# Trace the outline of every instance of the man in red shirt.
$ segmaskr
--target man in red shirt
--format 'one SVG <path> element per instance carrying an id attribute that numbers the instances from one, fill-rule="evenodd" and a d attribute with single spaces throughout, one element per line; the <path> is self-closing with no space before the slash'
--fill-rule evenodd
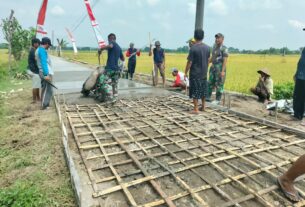
<path id="1" fill-rule="evenodd" d="M 175 78 L 175 80 L 172 86 L 173 87 L 181 87 L 182 90 L 185 90 L 189 83 L 187 82 L 189 82 L 187 78 L 186 79 L 185 81 L 184 78 L 185 74 L 181 72 L 179 72 L 177 68 L 173 68 L 172 70 L 172 74 Z"/>
<path id="2" fill-rule="evenodd" d="M 140 50 L 139 50 L 135 48 L 134 47 L 134 43 L 130 43 L 130 47 L 126 52 L 126 57 L 128 57 L 128 69 L 127 78 L 128 80 L 128 75 L 130 75 L 130 80 L 134 79 L 133 78 L 133 74 L 135 73 L 136 63 L 136 56 L 140 56 Z"/>

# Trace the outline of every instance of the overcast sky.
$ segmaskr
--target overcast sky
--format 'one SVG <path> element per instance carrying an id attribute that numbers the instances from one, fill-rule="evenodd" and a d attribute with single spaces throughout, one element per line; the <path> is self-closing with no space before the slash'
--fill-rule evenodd
<path id="1" fill-rule="evenodd" d="M 215 33 L 222 32 L 225 36 L 225 45 L 235 47 L 242 49 L 260 49 L 272 47 L 281 47 L 286 46 L 292 49 L 296 49 L 303 46 L 305 42 L 305 32 L 301 29 L 305 27 L 305 0 L 206 0 L 204 25 L 205 35 L 205 42 L 209 45 L 213 44 Z M 185 41 L 191 37 L 193 33 L 195 21 L 195 10 L 196 0 L 91 0 L 91 4 L 97 3 L 93 9 L 104 38 L 106 39 L 108 33 L 113 32 L 117 34 L 117 42 L 123 47 L 127 47 L 130 41 L 134 42 L 137 47 L 143 47 L 148 41 L 148 33 L 151 32 L 152 37 L 160 40 L 163 47 L 170 48 L 175 48 L 185 45 Z M 83 0 L 49 0 L 45 26 L 50 38 L 53 29 L 56 37 L 68 39 L 66 32 L 64 28 L 67 27 L 71 30 L 77 25 L 86 13 L 85 6 Z M 38 13 L 42 0 L 0 0 L 0 20 L 10 15 L 10 9 L 15 9 L 15 15 L 23 27 L 27 28 L 31 26 L 35 26 Z M 98 46 L 88 18 L 87 17 L 73 33 L 77 42 L 77 46 Z M 2 33 L 0 33 L 0 42 L 4 42 Z"/>

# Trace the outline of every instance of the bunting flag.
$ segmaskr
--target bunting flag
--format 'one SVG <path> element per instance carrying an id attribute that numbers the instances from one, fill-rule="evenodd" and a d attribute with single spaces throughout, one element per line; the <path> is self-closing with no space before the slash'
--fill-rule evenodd
<path id="1" fill-rule="evenodd" d="M 91 21 L 91 24 L 93 28 L 96 38 L 97 39 L 99 48 L 104 47 L 102 46 L 106 46 L 106 44 L 103 38 L 102 37 L 100 29 L 92 11 L 89 0 L 84 0 L 86 6 L 90 21 Z"/>
<path id="2" fill-rule="evenodd" d="M 43 26 L 44 28 L 45 17 L 47 8 L 48 0 L 43 0 L 38 16 L 36 30 L 36 34 L 38 33 L 43 35 L 43 36 L 47 34 L 48 33 L 44 30 Z"/>
<path id="3" fill-rule="evenodd" d="M 76 42 L 72 34 L 69 30 L 68 28 L 65 28 L 68 34 L 69 38 L 72 43 L 73 49 L 75 54 L 77 54 L 78 53 L 76 45 Z"/>

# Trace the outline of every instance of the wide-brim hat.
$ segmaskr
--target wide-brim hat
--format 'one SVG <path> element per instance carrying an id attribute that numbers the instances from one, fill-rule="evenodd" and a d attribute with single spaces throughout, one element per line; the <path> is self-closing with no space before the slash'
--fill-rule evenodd
<path id="1" fill-rule="evenodd" d="M 269 69 L 264 68 L 257 71 L 259 74 L 264 74 L 268 76 L 271 76 L 268 70 Z"/>

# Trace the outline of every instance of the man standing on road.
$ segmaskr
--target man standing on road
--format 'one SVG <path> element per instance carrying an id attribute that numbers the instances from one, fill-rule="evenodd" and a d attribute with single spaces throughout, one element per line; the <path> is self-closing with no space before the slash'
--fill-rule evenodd
<path id="1" fill-rule="evenodd" d="M 207 101 L 211 101 L 212 92 L 215 87 L 216 89 L 216 99 L 215 104 L 219 104 L 221 100 L 224 89 L 224 85 L 226 76 L 226 70 L 228 55 L 229 57 L 227 47 L 223 45 L 224 39 L 224 35 L 220 33 L 219 33 L 215 35 L 215 43 L 212 52 L 212 57 L 209 62 L 212 63 L 209 73 L 209 83 L 208 96 Z"/>
<path id="2" fill-rule="evenodd" d="M 38 48 L 40 44 L 40 40 L 36 38 L 33 38 L 32 41 L 32 46 L 29 52 L 28 61 L 28 69 L 31 71 L 30 74 L 32 78 L 32 93 L 33 99 L 32 103 L 36 103 L 36 101 L 40 101 L 40 96 L 41 80 L 39 76 L 39 70 L 35 57 L 35 52 L 37 48 Z"/>
<path id="3" fill-rule="evenodd" d="M 194 110 L 190 113 L 195 114 L 199 114 L 198 101 L 200 98 L 202 101 L 202 107 L 199 109 L 204 112 L 205 108 L 205 98 L 207 95 L 208 85 L 207 80 L 207 76 L 208 66 L 210 55 L 210 47 L 205 44 L 202 41 L 204 37 L 204 31 L 200 29 L 194 31 L 194 37 L 196 41 L 192 46 L 189 52 L 187 65 L 185 71 L 185 80 L 187 79 L 187 75 L 190 70 L 190 76 L 189 81 L 190 79 L 189 97 L 193 100 L 194 106 Z"/>
<path id="4" fill-rule="evenodd" d="M 101 50 L 108 50 L 108 56 L 107 63 L 105 68 L 106 72 L 106 76 L 108 76 L 111 80 L 112 90 L 113 96 L 112 101 L 116 101 L 116 99 L 118 95 L 118 82 L 120 75 L 120 73 L 119 60 L 124 61 L 125 59 L 121 48 L 116 42 L 116 35 L 112 33 L 108 35 L 108 40 L 109 44 L 108 45 L 101 48 Z"/>
<path id="5" fill-rule="evenodd" d="M 155 44 L 155 48 L 154 48 L 152 53 L 152 50 L 151 49 L 152 45 L 150 45 L 150 49 L 149 56 L 150 56 L 153 54 L 154 63 L 153 80 L 153 85 L 156 86 L 158 85 L 158 71 L 159 71 L 163 81 L 163 87 L 165 87 L 165 80 L 166 82 L 165 75 L 165 53 L 163 48 L 161 48 L 161 45 L 159 41 L 156 41 Z"/>
<path id="6" fill-rule="evenodd" d="M 300 157 L 299 157 L 297 161 L 282 175 L 277 179 L 279 185 L 284 194 L 289 200 L 293 202 L 297 202 L 301 201 L 301 198 L 299 193 L 294 186 L 294 181 L 299 177 L 305 174 L 305 164 L 304 166 L 305 160 L 305 155 L 304 155 Z"/>
<path id="7" fill-rule="evenodd" d="M 133 78 L 133 74 L 135 73 L 136 63 L 136 56 L 140 56 L 140 50 L 138 50 L 135 48 L 134 47 L 134 43 L 130 43 L 130 47 L 126 52 L 126 57 L 128 57 L 128 69 L 127 78 L 128 80 L 128 75 L 130 75 L 130 80 L 134 79 Z"/>
<path id="8" fill-rule="evenodd" d="M 48 54 L 47 50 L 52 46 L 51 41 L 48 37 L 43 37 L 41 41 L 41 45 L 36 51 L 36 58 L 40 76 L 42 80 L 42 91 L 41 95 L 42 101 L 42 110 L 44 110 L 48 108 L 53 94 L 52 81 L 54 73 L 51 66 L 51 61 Z"/>
<path id="9" fill-rule="evenodd" d="M 294 117 L 298 120 L 302 121 L 304 117 L 305 109 L 305 63 L 305 49 L 303 49 L 302 52 L 301 57 L 299 61 L 297 66 L 297 70 L 294 76 L 295 85 L 293 97 L 293 103 Z M 305 126 L 305 122 L 302 123 L 302 125 Z"/>

